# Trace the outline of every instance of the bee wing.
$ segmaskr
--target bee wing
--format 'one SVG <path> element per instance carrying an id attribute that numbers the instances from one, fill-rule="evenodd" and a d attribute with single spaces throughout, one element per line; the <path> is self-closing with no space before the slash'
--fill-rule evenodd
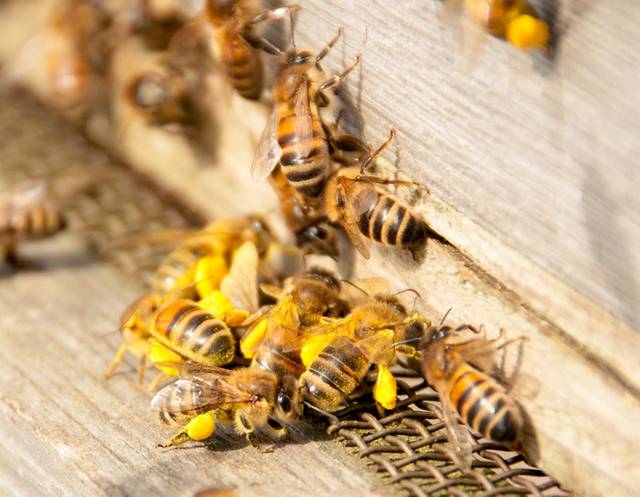
<path id="1" fill-rule="evenodd" d="M 294 127 L 295 133 L 298 139 L 295 141 L 296 147 L 296 152 L 301 155 L 307 155 L 309 147 L 312 142 L 313 134 L 313 121 L 311 111 L 311 101 L 309 93 L 309 79 L 304 75 L 294 97 L 294 103 L 295 123 Z"/>
<path id="2" fill-rule="evenodd" d="M 380 294 L 390 294 L 390 284 L 386 279 L 379 277 L 372 277 L 355 281 L 350 284 L 346 284 L 342 285 L 340 297 L 354 306 L 358 305 L 366 301 L 371 300 L 371 297 Z"/>
<path id="3" fill-rule="evenodd" d="M 277 130 L 279 122 L 279 116 L 275 106 L 260 138 L 253 160 L 251 168 L 251 174 L 254 180 L 261 181 L 265 179 L 275 168 L 278 164 L 282 155 L 282 151 L 277 139 Z"/>
<path id="4" fill-rule="evenodd" d="M 257 310 L 259 306 L 258 295 L 258 271 L 259 257 L 256 246 L 251 242 L 245 242 L 242 246 L 235 251 L 229 272 L 223 279 L 220 285 L 220 289 L 224 295 L 228 298 L 237 309 L 253 312 Z"/>
<path id="5" fill-rule="evenodd" d="M 437 385 L 436 388 L 439 396 L 442 414 L 446 429 L 448 439 L 454 460 L 458 464 L 462 467 L 467 469 L 471 468 L 473 439 L 467 427 L 459 421 L 448 400 L 441 392 L 445 385 Z"/>
<path id="6" fill-rule="evenodd" d="M 11 190 L 0 194 L 0 204 L 7 206 L 13 212 L 18 212 L 26 210 L 47 200 L 48 196 L 48 191 L 46 183 L 40 179 L 23 183 Z"/>
<path id="7" fill-rule="evenodd" d="M 162 388 L 153 397 L 150 404 L 152 409 L 169 414 L 170 416 L 185 419 L 216 408 L 223 404 L 249 402 L 253 396 L 249 393 L 239 390 L 224 377 L 216 376 L 206 379 L 198 377 L 184 378 L 179 379 Z"/>

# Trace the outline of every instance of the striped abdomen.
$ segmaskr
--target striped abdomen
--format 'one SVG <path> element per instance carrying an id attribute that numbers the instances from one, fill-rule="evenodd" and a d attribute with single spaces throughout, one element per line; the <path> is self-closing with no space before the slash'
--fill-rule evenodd
<path id="1" fill-rule="evenodd" d="M 519 408 L 502 387 L 496 381 L 465 363 L 461 363 L 453 372 L 450 383 L 449 398 L 451 404 L 468 426 L 485 437 L 499 442 L 512 443 L 519 439 L 522 423 Z"/>
<path id="2" fill-rule="evenodd" d="M 203 405 L 202 399 L 206 394 L 206 389 L 211 389 L 210 385 L 202 384 L 202 380 L 195 378 L 187 380 L 180 379 L 163 388 L 155 395 L 151 402 L 151 407 L 157 411 L 161 422 L 170 425 L 180 425 L 184 424 L 197 415 L 205 412 L 209 410 L 211 406 L 199 407 Z"/>
<path id="3" fill-rule="evenodd" d="M 34 206 L 24 211 L 18 212 L 11 216 L 10 222 L 7 231 L 13 234 L 16 238 L 33 239 L 45 238 L 53 235 L 65 228 L 66 224 L 64 219 L 58 209 L 51 206 L 43 205 L 41 206 Z"/>
<path id="4" fill-rule="evenodd" d="M 151 333 L 163 343 L 175 351 L 193 361 L 207 365 L 218 366 L 226 364 L 232 361 L 235 353 L 235 340 L 232 333 L 225 323 L 198 306 L 192 301 L 184 299 L 179 299 L 173 301 L 159 311 L 155 318 Z"/>
<path id="5" fill-rule="evenodd" d="M 245 99 L 254 100 L 259 99 L 262 91 L 263 81 L 263 72 L 261 60 L 257 51 L 251 47 L 243 37 L 232 27 L 222 34 L 220 40 L 221 61 L 224 67 L 226 75 L 230 83 L 236 92 Z"/>
<path id="6" fill-rule="evenodd" d="M 188 273 L 195 266 L 199 259 L 209 254 L 210 251 L 208 246 L 204 244 L 184 244 L 168 254 L 159 266 L 154 276 L 152 287 L 154 293 L 164 294 L 173 290 L 176 286 Z"/>
<path id="7" fill-rule="evenodd" d="M 279 119 L 277 138 L 282 151 L 280 162 L 283 172 L 291 186 L 300 194 L 306 197 L 316 198 L 322 193 L 330 168 L 328 147 L 325 135 L 317 115 L 315 104 L 311 101 L 305 110 L 306 115 L 298 115 L 295 110 L 286 103 L 278 103 Z M 305 135 L 297 130 L 299 118 L 310 119 L 311 127 Z"/>
<path id="8" fill-rule="evenodd" d="M 304 369 L 300 357 L 298 350 L 287 350 L 275 344 L 263 343 L 258 349 L 251 363 L 251 367 L 253 367 L 272 372 L 280 379 L 288 375 L 299 377 Z"/>
<path id="9" fill-rule="evenodd" d="M 345 337 L 339 337 L 332 341 L 318 356 L 300 378 L 300 383 L 305 399 L 321 409 L 331 412 L 340 409 L 345 403 L 345 398 L 356 390 L 364 378 L 371 365 L 369 358 L 357 344 Z"/>
<path id="10" fill-rule="evenodd" d="M 359 220 L 359 229 L 365 237 L 388 246 L 411 247 L 421 244 L 426 238 L 428 229 L 423 220 L 408 207 L 392 196 L 378 191 L 378 197 L 376 203 L 367 211 L 361 214 Z"/>

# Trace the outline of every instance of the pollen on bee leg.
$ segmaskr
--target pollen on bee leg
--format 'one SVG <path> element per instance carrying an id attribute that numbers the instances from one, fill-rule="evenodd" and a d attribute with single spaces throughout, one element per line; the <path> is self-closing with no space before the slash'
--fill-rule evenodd
<path id="1" fill-rule="evenodd" d="M 396 408 L 397 396 L 397 381 L 389 369 L 386 365 L 379 365 L 376 381 L 373 390 L 373 395 L 376 402 L 386 410 L 390 410 Z"/>
<path id="2" fill-rule="evenodd" d="M 543 48 L 547 47 L 549 39 L 549 27 L 544 21 L 529 15 L 522 15 L 515 18 L 509 25 L 507 29 L 506 38 L 510 43 L 519 48 L 525 49 L 532 48 Z"/>
<path id="3" fill-rule="evenodd" d="M 248 312 L 236 309 L 231 301 L 226 297 L 222 291 L 216 289 L 211 291 L 207 296 L 203 298 L 198 302 L 199 306 L 203 308 L 219 319 L 231 326 L 238 326 L 249 316 Z"/>
<path id="4" fill-rule="evenodd" d="M 196 290 L 201 297 L 206 297 L 214 291 L 218 289 L 222 280 L 227 274 L 229 269 L 225 258 L 220 255 L 211 255 L 200 258 L 197 263 L 194 278 Z"/>
<path id="5" fill-rule="evenodd" d="M 243 356 L 248 359 L 252 359 L 265 336 L 269 322 L 265 319 L 261 319 L 253 328 L 252 327 L 243 338 L 240 345 L 240 349 Z"/>
<path id="6" fill-rule="evenodd" d="M 200 440 L 204 440 L 210 437 L 215 432 L 215 416 L 210 412 L 208 412 L 195 417 L 190 421 L 185 428 L 187 435 L 193 440 L 199 441 Z"/>
<path id="7" fill-rule="evenodd" d="M 179 354 L 168 348 L 158 341 L 156 340 L 150 340 L 149 353 L 148 353 L 150 360 L 154 365 L 158 369 L 167 376 L 178 376 L 178 370 L 174 367 L 159 365 L 163 363 L 180 363 L 184 359 Z"/>

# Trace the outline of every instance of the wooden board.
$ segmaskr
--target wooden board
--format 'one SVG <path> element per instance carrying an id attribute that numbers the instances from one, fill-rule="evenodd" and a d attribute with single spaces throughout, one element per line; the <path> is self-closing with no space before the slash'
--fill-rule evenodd
<path id="1" fill-rule="evenodd" d="M 238 438 L 230 435 L 205 447 L 200 444 L 166 451 L 154 447 L 172 432 L 161 427 L 148 407 L 149 394 L 136 388 L 133 363 L 108 382 L 101 378 L 118 343 L 117 316 L 141 290 L 135 281 L 124 277 L 111 266 L 91 258 L 78 239 L 68 235 L 49 242 L 29 247 L 28 254 L 41 268 L 14 275 L 3 274 L 0 284 L 0 453 L 0 495 L 17 497 L 39 495 L 108 497 L 191 496 L 198 490 L 210 487 L 235 488 L 242 497 L 297 496 L 313 487 L 315 495 L 386 496 L 380 482 L 338 444 L 319 431 L 301 427 L 295 430 L 293 442 L 278 447 L 270 454 L 261 453 Z"/>

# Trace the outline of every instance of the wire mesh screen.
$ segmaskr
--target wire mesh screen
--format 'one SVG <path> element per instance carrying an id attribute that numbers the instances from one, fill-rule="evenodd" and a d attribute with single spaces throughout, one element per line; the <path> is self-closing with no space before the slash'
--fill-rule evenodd
<path id="1" fill-rule="evenodd" d="M 145 244 L 118 244 L 119 240 L 148 230 L 194 226 L 204 221 L 144 179 L 133 173 L 68 128 L 25 93 L 14 93 L 0 97 L 0 188 L 4 189 L 28 179 L 39 178 L 51 181 L 62 202 L 66 203 L 71 229 L 84 237 L 91 248 L 139 281 L 147 279 L 164 254 Z M 521 455 L 506 450 L 497 444 L 476 439 L 471 470 L 463 471 L 457 466 L 447 443 L 447 437 L 437 394 L 413 373 L 404 370 L 399 375 L 399 401 L 396 409 L 381 418 L 369 396 L 364 395 L 354 401 L 348 409 L 327 418 L 328 430 L 359 456 L 390 485 L 416 496 L 511 496 L 521 495 L 556 497 L 571 495 L 540 470 L 527 464 Z"/>

